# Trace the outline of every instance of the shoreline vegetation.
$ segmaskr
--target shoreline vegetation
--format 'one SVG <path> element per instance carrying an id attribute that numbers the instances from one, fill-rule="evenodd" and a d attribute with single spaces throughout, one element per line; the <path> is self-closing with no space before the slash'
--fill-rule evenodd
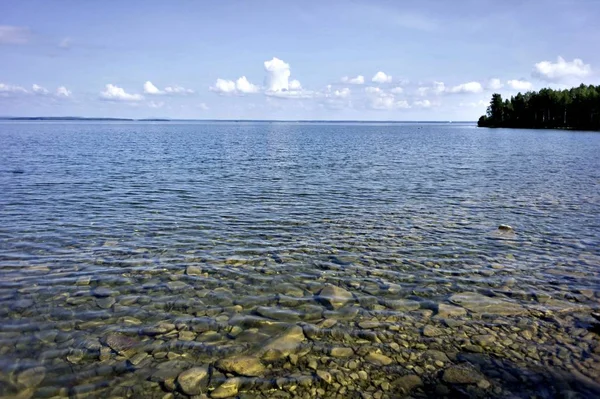
<path id="1" fill-rule="evenodd" d="M 572 130 L 600 130 L 600 86 L 587 85 L 581 84 L 580 86 L 562 90 L 554 90 L 546 87 L 537 92 L 531 91 L 524 94 L 519 92 L 516 96 L 511 96 L 510 100 L 503 100 L 501 95 L 497 93 L 493 94 L 485 116 L 481 116 L 478 121 L 478 127 L 503 128 L 559 129 Z"/>

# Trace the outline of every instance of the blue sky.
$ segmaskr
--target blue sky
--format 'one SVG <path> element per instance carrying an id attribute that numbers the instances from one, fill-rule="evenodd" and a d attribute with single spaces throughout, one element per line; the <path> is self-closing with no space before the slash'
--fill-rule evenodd
<path id="1" fill-rule="evenodd" d="M 5 0 L 0 3 L 0 116 L 80 116 L 244 119 L 475 120 L 484 112 L 493 91 L 507 96 L 531 89 L 568 87 L 582 83 L 600 84 L 600 23 L 600 2 L 595 0 L 497 1 L 327 1 L 150 1 L 51 1 Z"/>

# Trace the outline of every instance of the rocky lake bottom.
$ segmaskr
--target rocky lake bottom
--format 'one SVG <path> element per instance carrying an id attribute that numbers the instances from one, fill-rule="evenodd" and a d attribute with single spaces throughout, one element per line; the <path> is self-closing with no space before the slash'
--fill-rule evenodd
<path id="1" fill-rule="evenodd" d="M 600 183 L 597 136 L 516 131 L 521 141 L 468 128 L 424 127 L 432 142 L 425 146 L 412 126 L 329 126 L 324 137 L 322 126 L 128 124 L 37 124 L 0 126 L 0 136 L 12 145 L 1 150 L 0 241 L 0 398 L 376 398 L 600 398 L 600 220 Z M 422 153 L 453 153 L 443 164 L 422 161 Z M 555 143 L 540 147 L 539 135 Z"/>

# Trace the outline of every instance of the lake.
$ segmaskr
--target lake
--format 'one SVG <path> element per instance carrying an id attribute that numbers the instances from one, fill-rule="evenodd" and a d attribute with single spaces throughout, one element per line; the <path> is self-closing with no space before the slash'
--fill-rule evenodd
<path id="1" fill-rule="evenodd" d="M 600 134 L 587 132 L 494 129 L 477 129 L 474 124 L 396 123 L 171 122 L 1 122 L 0 135 L 0 397 L 148 398 L 223 397 L 301 398 L 492 397 L 597 397 L 600 393 L 600 328 L 592 315 L 600 306 Z"/>

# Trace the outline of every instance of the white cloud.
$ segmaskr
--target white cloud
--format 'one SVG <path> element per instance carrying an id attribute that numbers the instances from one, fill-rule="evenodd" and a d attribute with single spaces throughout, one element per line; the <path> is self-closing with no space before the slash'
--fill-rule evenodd
<path id="1" fill-rule="evenodd" d="M 496 90 L 500 89 L 504 86 L 500 79 L 496 78 L 493 78 L 489 80 L 486 86 L 487 89 L 492 90 Z"/>
<path id="2" fill-rule="evenodd" d="M 193 90 L 184 88 L 180 86 L 175 86 L 171 87 L 169 86 L 164 89 L 164 93 L 171 94 L 175 94 L 184 95 L 193 94 L 194 92 Z"/>
<path id="3" fill-rule="evenodd" d="M 149 94 L 157 95 L 159 94 L 163 94 L 164 92 L 160 90 L 150 81 L 146 81 L 143 86 L 144 93 Z"/>
<path id="4" fill-rule="evenodd" d="M 210 90 L 221 94 L 231 94 L 235 93 L 236 89 L 235 81 L 218 78 L 213 86 L 210 87 Z"/>
<path id="5" fill-rule="evenodd" d="M 392 81 L 392 76 L 388 75 L 381 71 L 378 71 L 372 78 L 372 82 L 379 83 L 388 83 Z"/>
<path id="6" fill-rule="evenodd" d="M 533 76 L 549 82 L 557 82 L 572 79 L 581 79 L 587 77 L 592 73 L 592 69 L 589 64 L 585 64 L 582 60 L 577 58 L 570 62 L 567 61 L 559 56 L 556 63 L 549 61 L 542 61 L 535 64 L 533 71 Z"/>
<path id="7" fill-rule="evenodd" d="M 417 94 L 421 96 L 425 96 L 429 94 L 430 91 L 437 95 L 444 93 L 446 89 L 444 82 L 434 81 L 432 85 L 429 87 L 424 86 L 417 89 Z"/>
<path id="8" fill-rule="evenodd" d="M 56 92 L 56 96 L 59 97 L 66 98 L 71 96 L 72 92 L 69 90 L 64 86 L 61 86 L 57 88 Z"/>
<path id="9" fill-rule="evenodd" d="M 377 97 L 371 100 L 370 105 L 369 103 L 370 108 L 380 110 L 406 109 L 411 108 L 407 101 L 403 100 L 396 100 L 393 96 L 389 96 Z"/>
<path id="10" fill-rule="evenodd" d="M 365 88 L 364 91 L 369 94 L 379 95 L 383 95 L 384 93 L 384 92 L 381 88 L 377 87 L 369 86 Z"/>
<path id="11" fill-rule="evenodd" d="M 289 90 L 269 91 L 265 91 L 265 95 L 272 97 L 280 98 L 285 99 L 307 99 L 317 97 L 319 94 L 312 91 L 305 90 Z"/>
<path id="12" fill-rule="evenodd" d="M 200 103 L 196 106 L 199 108 L 203 110 L 208 110 L 209 108 L 207 104 L 205 103 Z"/>
<path id="13" fill-rule="evenodd" d="M 12 85 L 8 84 L 0 83 L 0 96 L 7 97 L 16 94 L 26 94 L 27 90 L 24 88 L 20 86 Z"/>
<path id="14" fill-rule="evenodd" d="M 325 90 L 323 95 L 327 98 L 332 98 L 345 99 L 351 96 L 351 90 L 348 88 L 344 88 L 333 90 L 331 85 L 328 85 Z"/>
<path id="15" fill-rule="evenodd" d="M 24 27 L 5 25 L 0 25 L 0 44 L 27 44 L 30 39 L 30 31 L 28 28 Z"/>
<path id="16" fill-rule="evenodd" d="M 259 87 L 249 82 L 245 76 L 242 76 L 235 81 L 223 79 L 217 79 L 214 86 L 210 87 L 210 90 L 222 94 L 245 94 L 256 93 L 260 91 Z"/>
<path id="17" fill-rule="evenodd" d="M 289 78 L 291 74 L 290 69 L 290 65 L 283 61 L 273 56 L 273 59 L 269 61 L 265 61 L 264 64 L 265 71 L 267 72 L 267 76 L 265 80 L 265 85 L 267 90 L 270 91 L 275 92 L 289 89 Z"/>
<path id="18" fill-rule="evenodd" d="M 42 95 L 46 95 L 49 94 L 49 91 L 45 88 L 36 84 L 33 84 L 32 86 L 32 90 L 34 94 Z"/>
<path id="19" fill-rule="evenodd" d="M 404 92 L 404 89 L 403 88 L 398 86 L 399 87 L 396 87 L 390 90 L 391 93 L 396 94 L 400 94 Z"/>
<path id="20" fill-rule="evenodd" d="M 241 93 L 257 93 L 260 89 L 258 86 L 253 84 L 249 82 L 245 76 L 242 76 L 237 80 L 235 84 L 236 90 L 240 92 Z"/>
<path id="21" fill-rule="evenodd" d="M 289 90 L 301 90 L 302 88 L 301 83 L 297 80 L 291 80 L 289 83 Z"/>
<path id="22" fill-rule="evenodd" d="M 473 81 L 472 81 L 455 86 L 448 89 L 447 92 L 452 93 L 478 93 L 484 90 L 482 86 L 479 82 Z"/>
<path id="23" fill-rule="evenodd" d="M 100 98 L 105 100 L 114 101 L 119 101 L 134 102 L 143 100 L 143 96 L 138 94 L 132 94 L 126 93 L 124 89 L 119 87 L 112 84 L 107 84 L 105 90 L 100 93 Z"/>
<path id="24" fill-rule="evenodd" d="M 526 81 L 522 80 L 511 80 L 507 81 L 507 83 L 510 88 L 516 90 L 532 90 L 533 86 L 531 82 Z"/>
<path id="25" fill-rule="evenodd" d="M 359 75 L 357 76 L 352 78 L 347 76 L 342 77 L 341 81 L 345 83 L 354 84 L 360 85 L 365 83 L 365 79 L 363 75 Z"/>
<path id="26" fill-rule="evenodd" d="M 433 105 L 432 104 L 429 100 L 425 99 L 426 100 L 421 100 L 413 102 L 413 105 L 420 108 L 429 108 Z"/>

